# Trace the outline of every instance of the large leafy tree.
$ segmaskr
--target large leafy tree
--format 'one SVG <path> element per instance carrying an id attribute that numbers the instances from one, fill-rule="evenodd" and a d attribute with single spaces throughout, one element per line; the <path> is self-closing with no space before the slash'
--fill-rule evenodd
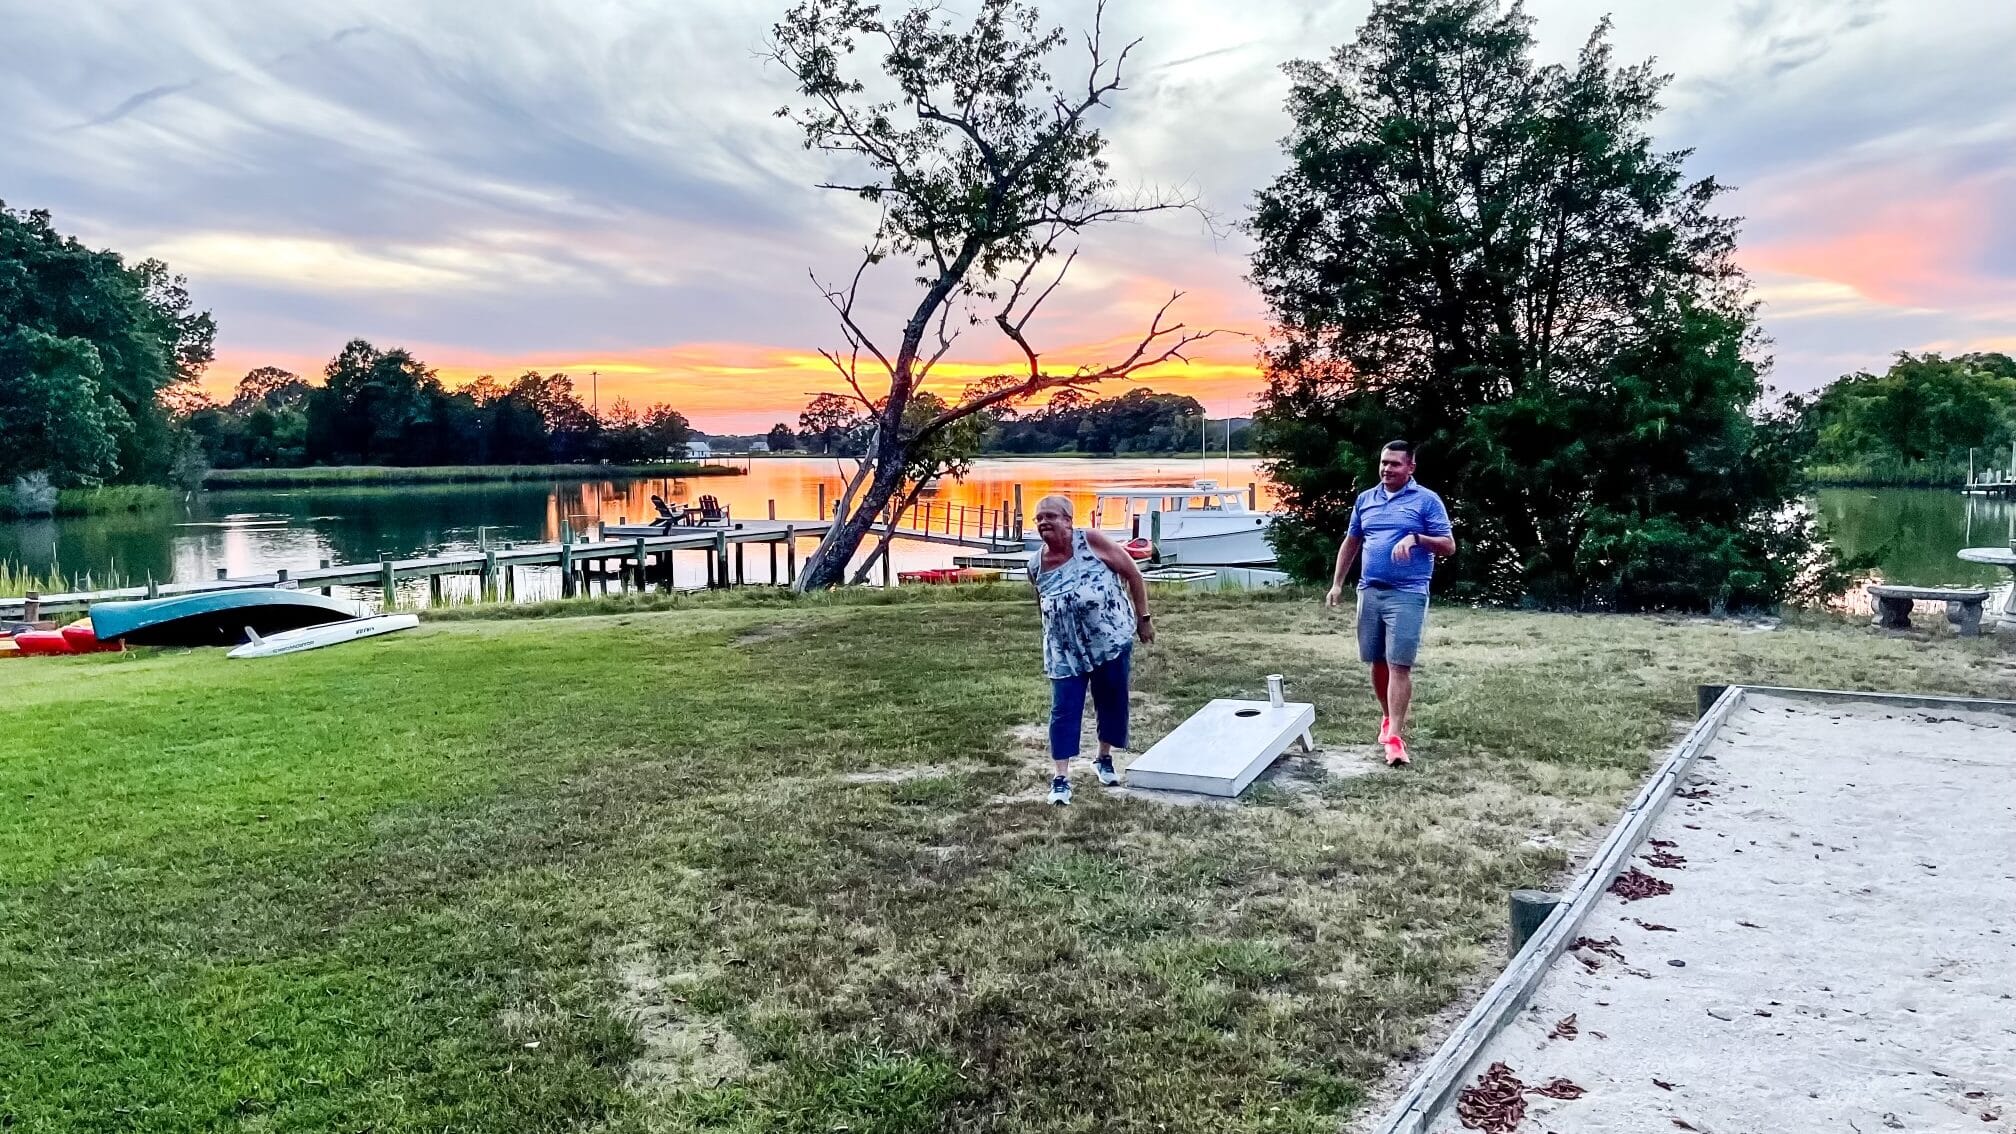
<path id="1" fill-rule="evenodd" d="M 214 324 L 208 313 L 195 310 L 181 279 L 155 259 L 128 266 L 115 252 L 94 250 L 55 230 L 49 212 L 9 210 L 0 202 L 0 437 L 0 477 L 45 470 L 57 484 L 161 478 L 167 474 L 177 448 L 164 399 L 176 389 L 191 387 L 213 354 Z"/>
<path id="2" fill-rule="evenodd" d="M 803 0 L 775 27 L 770 56 L 793 74 L 802 102 L 781 112 L 802 129 L 806 145 L 843 159 L 848 170 L 827 188 L 857 195 L 882 210 L 872 241 L 847 284 L 821 286 L 840 322 L 842 347 L 826 352 L 849 398 L 870 423 L 864 460 L 842 495 L 841 516 L 809 559 L 796 585 L 808 589 L 837 585 L 862 538 L 904 488 L 915 455 L 966 418 L 1052 389 L 1093 385 L 1181 355 L 1184 347 L 1204 334 L 1166 323 L 1167 303 L 1131 351 L 1109 363 L 1059 367 L 1047 362 L 1033 340 L 1029 324 L 1076 254 L 1064 245 L 1101 222 L 1189 205 L 1183 197 L 1118 194 L 1093 117 L 1120 89 L 1131 44 L 1114 52 L 1101 36 L 1098 17 L 1086 39 L 1082 80 L 1054 81 L 1049 62 L 1067 43 L 1061 29 L 1043 30 L 1036 9 L 1021 0 L 980 0 L 972 20 L 956 24 L 937 3 L 919 3 L 893 18 L 862 0 Z M 951 351 L 962 329 L 990 323 L 1023 362 L 1018 371 L 975 387 L 928 416 L 912 411 L 935 365 Z M 866 271 L 892 257 L 912 267 L 909 313 L 891 334 L 869 329 L 857 303 Z M 865 50 L 879 56 L 879 73 L 864 79 L 855 60 Z"/>
<path id="3" fill-rule="evenodd" d="M 2016 361 L 2001 353 L 1964 354 L 1950 359 L 1931 353 L 1915 355 L 1903 351 L 1882 375 L 1860 372 L 1844 376 L 1825 388 L 1805 406 L 1806 423 L 1814 431 L 1817 460 L 1847 463 L 1883 460 L 1965 462 L 1970 449 L 1990 450 L 1982 456 L 1996 467 L 2003 467 L 2010 443 L 2016 442 Z"/>
<path id="4" fill-rule="evenodd" d="M 1532 23 L 1519 5 L 1490 0 L 1380 0 L 1356 39 L 1324 61 L 1291 63 L 1289 169 L 1257 197 L 1253 274 L 1275 321 L 1258 432 L 1288 512 L 1276 533 L 1283 561 L 1305 576 L 1321 575 L 1344 532 L 1353 494 L 1373 482 L 1377 448 L 1398 436 L 1422 445 L 1423 478 L 1447 496 L 1462 535 L 1462 552 L 1444 568 L 1457 591 L 1492 600 L 1595 607 L 1710 607 L 1774 603 L 1797 585 L 1814 535 L 1789 505 L 1799 488 L 1790 422 L 1761 414 L 1760 346 L 1744 277 L 1732 259 L 1737 226 L 1713 210 L 1723 186 L 1682 172 L 1686 152 L 1659 152 L 1647 133 L 1665 79 L 1648 65 L 1616 66 L 1601 24 L 1571 63 L 1543 67 L 1533 60 Z"/>

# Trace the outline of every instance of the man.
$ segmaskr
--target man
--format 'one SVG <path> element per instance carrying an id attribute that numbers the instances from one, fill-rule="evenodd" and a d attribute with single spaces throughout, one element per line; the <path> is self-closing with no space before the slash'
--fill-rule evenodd
<path id="1" fill-rule="evenodd" d="M 1410 763 L 1404 739 L 1412 693 L 1411 673 L 1425 625 L 1434 557 L 1455 554 L 1456 543 L 1445 506 L 1438 495 L 1414 482 L 1415 460 L 1412 444 L 1398 439 L 1385 445 L 1379 456 L 1380 484 L 1360 494 L 1354 505 L 1347 537 L 1338 554 L 1333 585 L 1325 600 L 1330 608 L 1339 605 L 1351 564 L 1361 559 L 1357 631 L 1361 660 L 1370 666 L 1372 683 L 1383 711 L 1379 737 L 1388 766 L 1397 767 Z"/>

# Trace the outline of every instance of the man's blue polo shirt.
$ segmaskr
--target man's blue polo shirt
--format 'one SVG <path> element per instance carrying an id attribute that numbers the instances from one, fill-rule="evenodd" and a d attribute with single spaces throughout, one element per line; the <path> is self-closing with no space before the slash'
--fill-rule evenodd
<path id="1" fill-rule="evenodd" d="M 1420 594 L 1429 594 L 1434 556 L 1424 548 L 1415 547 L 1406 561 L 1394 561 L 1392 547 L 1407 535 L 1450 536 L 1453 530 L 1441 497 L 1410 479 L 1400 491 L 1389 493 L 1382 483 L 1360 494 L 1355 502 L 1348 534 L 1364 540 L 1358 589 L 1376 587 Z"/>

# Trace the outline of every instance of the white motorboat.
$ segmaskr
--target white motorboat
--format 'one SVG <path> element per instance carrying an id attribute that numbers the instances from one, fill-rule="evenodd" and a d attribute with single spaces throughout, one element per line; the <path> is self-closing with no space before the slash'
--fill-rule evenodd
<path id="1" fill-rule="evenodd" d="M 1090 525 L 1124 544 L 1138 540 L 1137 548 L 1153 547 L 1164 564 L 1237 566 L 1274 563 L 1277 556 L 1266 538 L 1273 514 L 1250 509 L 1243 490 L 1220 488 L 1215 481 L 1200 479 L 1189 485 L 1097 487 Z"/>
<path id="2" fill-rule="evenodd" d="M 311 626 L 266 636 L 251 632 L 248 642 L 231 650 L 226 657 L 235 659 L 271 657 L 336 645 L 415 627 L 419 624 L 419 618 L 411 613 L 372 616 Z"/>

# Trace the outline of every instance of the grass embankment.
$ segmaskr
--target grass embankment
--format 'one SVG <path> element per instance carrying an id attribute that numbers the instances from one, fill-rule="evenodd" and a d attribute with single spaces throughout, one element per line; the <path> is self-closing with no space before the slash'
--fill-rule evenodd
<path id="1" fill-rule="evenodd" d="M 1879 459 L 1870 461 L 1812 466 L 1806 471 L 1815 485 L 1825 487 L 1959 487 L 1967 481 L 1967 465 L 1963 462 L 1932 461 L 1918 462 Z"/>
<path id="2" fill-rule="evenodd" d="M 1421 670 L 1417 767 L 1403 774 L 1329 775 L 1313 760 L 1233 809 L 1175 807 L 1105 795 L 1087 780 L 1068 812 L 1041 803 L 1046 696 L 1027 593 L 987 601 L 706 599 L 667 612 L 540 621 L 432 623 L 405 635 L 255 665 L 210 651 L 7 662 L 0 765 L 0 1125 L 16 1130 L 193 1131 L 229 1126 L 392 1131 L 1331 1131 L 1442 1007 L 1502 960 L 1504 892 L 1556 876 L 1580 840 L 1607 823 L 1693 705 L 1695 683 L 1741 680 L 2006 694 L 2011 671 L 1987 643 L 1894 641 L 1839 624 L 1762 633 L 1698 622 L 1438 610 Z M 1137 660 L 1140 738 L 1152 739 L 1211 696 L 1258 693 L 1271 671 L 1319 706 L 1318 737 L 1334 749 L 1367 741 L 1376 723 L 1346 620 L 1276 598 L 1167 600 L 1159 640 Z"/>
<path id="3" fill-rule="evenodd" d="M 117 485 L 92 488 L 72 488 L 59 490 L 52 515 L 61 516 L 105 515 L 143 512 L 165 507 L 174 500 L 173 489 L 154 485 Z M 49 514 L 24 508 L 11 487 L 0 485 L 0 520 L 13 520 Z"/>
<path id="4" fill-rule="evenodd" d="M 526 481 L 627 479 L 663 477 L 685 478 L 742 475 L 744 470 L 726 465 L 683 463 L 632 465 L 488 465 L 419 467 L 345 466 L 213 470 L 205 479 L 207 489 L 399 485 Z"/>

